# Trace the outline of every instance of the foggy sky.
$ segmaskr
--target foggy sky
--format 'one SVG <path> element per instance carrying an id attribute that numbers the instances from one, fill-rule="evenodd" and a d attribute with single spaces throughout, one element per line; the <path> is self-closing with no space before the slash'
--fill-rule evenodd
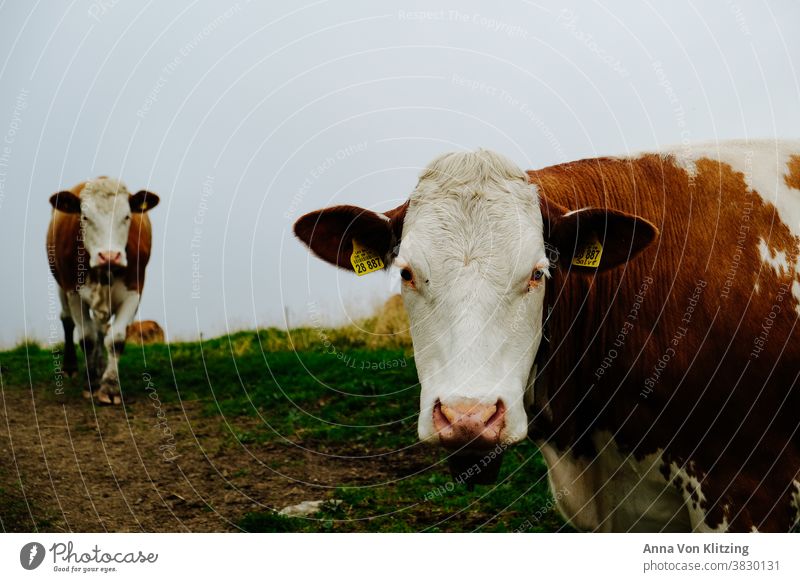
<path id="1" fill-rule="evenodd" d="M 309 4 L 238 2 L 115 2 L 31 3 L 20 0 L 0 4 L 0 245 L 1 347 L 29 337 L 46 341 L 53 323 L 61 340 L 56 291 L 47 267 L 44 242 L 50 194 L 101 173 L 121 178 L 132 192 L 145 188 L 160 194 L 162 204 L 152 211 L 154 246 L 139 316 L 161 322 L 171 339 L 190 339 L 258 325 L 283 325 L 286 311 L 293 325 L 309 321 L 311 312 L 324 313 L 331 323 L 362 315 L 397 288 L 397 276 L 379 273 L 359 278 L 314 259 L 291 236 L 291 223 L 302 213 L 330 204 L 353 203 L 377 210 L 393 208 L 408 196 L 422 167 L 444 151 L 484 147 L 502 152 L 527 169 L 592 156 L 654 149 L 683 142 L 755 137 L 800 137 L 799 35 L 800 5 L 793 1 L 681 2 L 314 2 Z"/>

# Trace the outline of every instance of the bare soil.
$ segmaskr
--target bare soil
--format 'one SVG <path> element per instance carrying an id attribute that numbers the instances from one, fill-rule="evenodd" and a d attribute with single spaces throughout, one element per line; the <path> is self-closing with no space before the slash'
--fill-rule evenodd
<path id="1" fill-rule="evenodd" d="M 335 486 L 375 485 L 427 466 L 431 462 L 417 451 L 392 453 L 391 464 L 381 457 L 349 458 L 323 455 L 294 444 L 278 442 L 243 444 L 233 435 L 259 423 L 255 418 L 234 418 L 234 430 L 223 417 L 204 414 L 200 402 L 163 403 L 161 426 L 152 402 L 146 396 L 120 407 L 100 407 L 74 393 L 54 400 L 25 390 L 6 390 L 0 396 L 0 530 L 11 531 L 88 532 L 106 531 L 191 532 L 239 531 L 238 522 L 248 512 L 276 510 L 306 500 L 331 498 Z M 165 423 L 174 435 L 175 451 L 163 448 L 170 442 L 163 431 Z"/>

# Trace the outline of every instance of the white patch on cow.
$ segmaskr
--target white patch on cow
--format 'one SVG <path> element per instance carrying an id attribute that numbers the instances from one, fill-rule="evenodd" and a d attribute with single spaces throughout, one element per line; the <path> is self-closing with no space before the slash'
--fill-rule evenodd
<path id="1" fill-rule="evenodd" d="M 569 211 L 564 214 L 564 217 L 568 217 L 575 214 L 583 212 L 590 209 L 587 207 Z"/>
<path id="2" fill-rule="evenodd" d="M 83 302 L 88 306 L 93 315 L 93 319 L 103 326 L 109 320 L 113 312 L 111 297 L 111 289 L 109 285 L 98 282 L 92 280 L 88 280 L 79 288 L 78 293 Z"/>
<path id="3" fill-rule="evenodd" d="M 748 188 L 759 195 L 764 202 L 772 204 L 776 208 L 777 217 L 789 230 L 794 236 L 800 236 L 800 191 L 789 187 L 786 179 L 790 173 L 789 163 L 792 156 L 800 155 L 800 140 L 735 140 L 731 141 L 694 144 L 684 147 L 671 148 L 664 153 L 672 157 L 677 165 L 685 169 L 691 177 L 697 175 L 696 162 L 701 159 L 715 160 L 730 165 L 734 171 L 741 172 Z M 758 245 L 762 259 L 779 273 L 794 277 L 800 270 L 800 252 L 794 265 L 790 265 L 786 252 L 771 253 L 765 243 Z M 792 293 L 800 301 L 800 287 L 793 283 Z M 800 314 L 800 303 L 796 310 Z"/>
<path id="4" fill-rule="evenodd" d="M 793 528 L 796 528 L 800 523 L 800 481 L 796 480 L 792 480 L 792 485 L 794 489 L 791 494 L 791 499 L 790 506 L 793 511 Z"/>
<path id="5" fill-rule="evenodd" d="M 714 160 L 730 165 L 733 170 L 742 173 L 747 186 L 764 200 L 775 207 L 779 218 L 795 236 L 800 235 L 800 191 L 789 187 L 785 178 L 791 173 L 788 164 L 792 155 L 800 155 L 800 140 L 734 140 L 715 143 L 702 143 L 667 150 L 666 154 L 672 156 L 677 165 L 685 169 L 690 176 L 697 176 L 696 163 L 700 158 Z M 794 271 L 800 273 L 800 255 L 797 262 Z"/>
<path id="6" fill-rule="evenodd" d="M 777 272 L 778 275 L 783 276 L 789 274 L 790 270 L 790 267 L 787 254 L 783 251 L 779 251 L 775 252 L 770 249 L 767 243 L 763 238 L 759 238 L 758 248 L 762 261 L 768 265 Z"/>
<path id="7" fill-rule="evenodd" d="M 81 206 L 81 229 L 85 247 L 89 257 L 89 267 L 97 267 L 101 262 L 99 253 L 120 253 L 120 267 L 127 266 L 126 248 L 130 225 L 131 213 L 128 190 L 121 181 L 109 178 L 99 178 L 87 182 L 80 194 Z"/>
<path id="8" fill-rule="evenodd" d="M 793 296 L 797 299 L 797 303 L 796 310 L 799 315 L 800 313 L 800 282 L 794 280 L 792 284 L 791 291 Z"/>
<path id="9" fill-rule="evenodd" d="M 530 277 L 537 265 L 546 261 L 541 214 L 536 190 L 522 170 L 498 154 L 482 150 L 447 154 L 434 160 L 422 174 L 407 209 L 397 263 L 410 266 L 414 274 L 416 290 L 403 286 L 403 298 L 410 320 L 417 367 L 421 384 L 421 404 L 418 428 L 420 439 L 434 441 L 439 437 L 433 422 L 433 408 L 438 399 L 443 405 L 468 399 L 490 406 L 501 400 L 505 406 L 505 425 L 499 437 L 506 445 L 523 439 L 527 433 L 527 416 L 522 402 L 541 336 L 544 285 L 529 290 Z"/>
<path id="10" fill-rule="evenodd" d="M 598 455 L 592 460 L 558 450 L 550 443 L 537 443 L 548 466 L 548 477 L 552 491 L 566 491 L 557 500 L 557 507 L 567 521 L 576 528 L 586 531 L 644 532 L 665 531 L 688 531 L 691 527 L 688 512 L 683 498 L 661 473 L 662 453 L 658 451 L 639 460 L 621 451 L 609 432 L 602 431 L 593 437 Z"/>
<path id="11" fill-rule="evenodd" d="M 73 334 L 73 339 L 74 343 L 79 343 L 86 339 L 94 339 L 97 332 L 94 320 L 92 319 L 90 310 L 88 304 L 83 301 L 79 293 L 74 291 L 69 291 L 64 294 L 64 299 L 66 302 L 66 308 L 75 326 Z"/>
<path id="12" fill-rule="evenodd" d="M 139 291 L 127 288 L 122 278 L 114 281 L 111 290 L 112 310 L 113 308 L 114 318 L 107 335 L 107 340 L 113 343 L 125 342 L 126 337 L 127 327 L 132 323 L 139 305 L 141 297 Z"/>
<path id="13" fill-rule="evenodd" d="M 674 462 L 669 465 L 670 475 L 670 481 L 680 486 L 680 491 L 689 515 L 691 530 L 696 532 L 719 533 L 727 531 L 729 526 L 728 517 L 729 509 L 727 505 L 722 506 L 723 518 L 721 523 L 713 527 L 706 523 L 706 517 L 707 499 L 702 489 L 702 484 L 698 476 L 698 472 L 690 461 L 689 467 L 680 467 Z"/>
<path id="14" fill-rule="evenodd" d="M 597 497 L 597 490 L 590 460 L 574 456 L 569 452 L 562 451 L 550 443 L 542 442 L 536 442 L 548 467 L 548 481 L 558 509 L 562 516 L 572 527 L 584 531 L 594 531 L 598 529 L 603 521 L 601 517 Z M 562 491 L 566 494 L 556 495 Z"/>

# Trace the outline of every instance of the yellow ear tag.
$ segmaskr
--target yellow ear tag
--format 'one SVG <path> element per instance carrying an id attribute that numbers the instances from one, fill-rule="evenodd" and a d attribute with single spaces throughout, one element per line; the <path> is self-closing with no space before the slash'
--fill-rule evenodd
<path id="1" fill-rule="evenodd" d="M 140 205 L 140 209 L 142 210 L 146 210 L 148 206 L 147 203 L 148 202 L 142 202 Z"/>
<path id="2" fill-rule="evenodd" d="M 380 256 L 373 250 L 360 245 L 354 238 L 352 241 L 353 252 L 351 256 L 351 263 L 356 274 L 360 276 L 380 270 L 384 268 L 384 264 Z"/>
<path id="3" fill-rule="evenodd" d="M 590 267 L 595 268 L 599 266 L 602 254 L 603 248 L 599 241 L 596 240 L 587 244 L 578 250 L 572 260 L 572 265 L 583 267 Z"/>

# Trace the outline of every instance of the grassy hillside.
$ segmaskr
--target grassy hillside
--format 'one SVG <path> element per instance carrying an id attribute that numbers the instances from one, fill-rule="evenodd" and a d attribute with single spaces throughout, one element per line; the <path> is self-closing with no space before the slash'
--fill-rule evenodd
<path id="1" fill-rule="evenodd" d="M 121 380 L 125 395 L 146 403 L 155 393 L 161 402 L 201 401 L 205 415 L 224 424 L 234 447 L 259 446 L 302 448 L 314 454 L 341 457 L 380 457 L 380 463 L 400 465 L 393 478 L 373 478 L 355 471 L 326 496 L 343 502 L 310 519 L 287 519 L 270 512 L 249 513 L 239 516 L 239 525 L 249 531 L 509 531 L 521 528 L 527 531 L 552 531 L 563 526 L 552 507 L 544 465 L 534 446 L 525 443 L 507 452 L 498 485 L 477 487 L 472 493 L 452 482 L 440 453 L 418 444 L 416 434 L 419 387 L 402 306 L 395 299 L 371 319 L 349 328 L 248 331 L 200 342 L 128 347 L 120 362 Z M 28 344 L 0 354 L 3 384 L 6 390 L 28 390 L 31 386 L 41 402 L 56 401 L 52 351 Z M 248 471 L 246 460 L 240 470 Z"/>

